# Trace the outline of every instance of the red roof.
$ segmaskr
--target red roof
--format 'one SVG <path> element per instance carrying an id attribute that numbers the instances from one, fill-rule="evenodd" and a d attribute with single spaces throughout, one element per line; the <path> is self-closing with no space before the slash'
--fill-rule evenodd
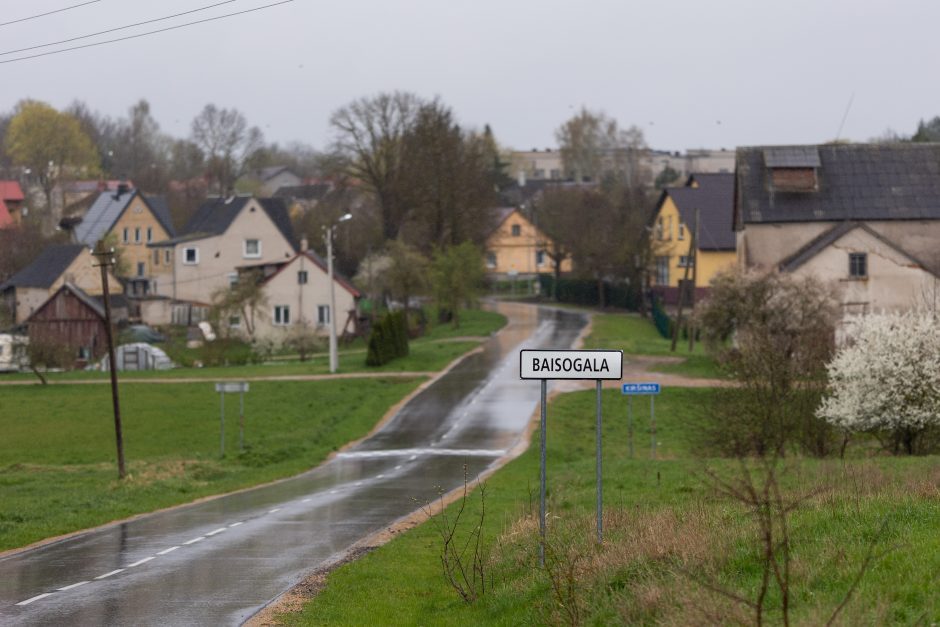
<path id="1" fill-rule="evenodd" d="M 0 229 L 3 229 L 14 224 L 13 219 L 9 212 L 7 207 L 2 198 L 0 198 Z"/>
<path id="2" fill-rule="evenodd" d="M 24 200 L 24 194 L 18 182 L 11 180 L 0 180 L 0 200 L 16 201 L 20 201 Z"/>

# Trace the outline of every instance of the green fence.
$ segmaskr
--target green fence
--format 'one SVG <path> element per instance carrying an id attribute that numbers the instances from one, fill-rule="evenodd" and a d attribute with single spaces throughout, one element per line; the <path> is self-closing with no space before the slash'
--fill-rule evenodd
<path id="1" fill-rule="evenodd" d="M 558 302 L 590 306 L 599 306 L 597 281 L 590 279 L 569 279 L 563 278 L 558 281 Z M 640 295 L 638 290 L 631 285 L 604 283 L 604 301 L 606 306 L 614 307 L 638 312 L 640 304 Z M 542 294 L 550 298 L 554 293 L 554 277 L 550 275 L 540 275 L 539 280 Z"/>

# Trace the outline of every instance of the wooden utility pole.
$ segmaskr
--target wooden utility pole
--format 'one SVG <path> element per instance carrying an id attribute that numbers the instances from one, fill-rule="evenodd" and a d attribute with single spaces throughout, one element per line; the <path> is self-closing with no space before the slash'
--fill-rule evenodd
<path id="1" fill-rule="evenodd" d="M 683 290 L 688 281 L 691 262 L 693 258 L 696 243 L 693 230 L 693 234 L 690 237 L 689 249 L 687 257 L 682 280 L 679 284 L 678 297 L 678 304 L 676 322 L 673 332 L 671 347 L 671 353 L 676 351 L 679 332 L 682 323 L 683 301 Z M 698 210 L 696 210 L 696 228 L 697 230 L 697 220 Z"/>
<path id="2" fill-rule="evenodd" d="M 111 385 L 117 453 L 119 479 L 124 479 L 126 474 L 123 445 L 122 426 L 121 422 L 114 347 L 111 314 L 110 299 L 107 269 L 115 264 L 114 249 L 105 250 L 104 245 L 100 243 L 93 255 L 99 260 L 96 266 L 100 267 L 105 314 L 106 335 L 109 355 L 109 368 Z"/>
<path id="3" fill-rule="evenodd" d="M 695 291 L 697 284 L 697 259 L 699 232 L 699 209 L 695 210 L 694 226 L 692 237 L 691 256 L 690 260 L 692 264 L 692 280 L 691 299 L 689 319 L 689 350 L 690 354 L 694 350 L 695 336 L 694 319 L 696 299 Z"/>

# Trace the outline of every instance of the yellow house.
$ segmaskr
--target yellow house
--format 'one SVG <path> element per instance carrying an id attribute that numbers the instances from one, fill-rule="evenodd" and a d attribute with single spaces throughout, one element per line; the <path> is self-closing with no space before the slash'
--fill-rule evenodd
<path id="1" fill-rule="evenodd" d="M 499 208 L 497 216 L 497 226 L 487 240 L 485 261 L 488 275 L 494 278 L 531 278 L 539 274 L 551 274 L 554 270 L 554 262 L 546 251 L 551 249 L 550 239 L 516 208 Z M 560 266 L 563 274 L 571 271 L 571 259 L 565 259 Z"/>
<path id="2" fill-rule="evenodd" d="M 168 207 L 162 197 L 148 196 L 122 185 L 115 191 L 103 191 L 74 230 L 75 240 L 89 247 L 94 247 L 98 241 L 110 236 L 121 252 L 122 276 L 128 281 L 129 293 L 140 296 L 157 292 L 161 281 L 170 281 L 172 277 L 173 259 L 164 256 L 163 252 L 148 248 L 148 244 L 163 241 L 175 236 Z"/>
<path id="3" fill-rule="evenodd" d="M 677 304 L 680 284 L 687 280 L 691 287 L 693 276 L 690 246 L 697 223 L 698 237 L 694 255 L 696 259 L 695 280 L 696 296 L 701 296 L 716 274 L 736 264 L 736 237 L 733 227 L 734 175 L 730 173 L 712 173 L 708 174 L 691 174 L 685 186 L 664 188 L 656 208 L 651 236 L 654 264 L 651 283 L 653 290 L 661 295 L 667 304 Z"/>

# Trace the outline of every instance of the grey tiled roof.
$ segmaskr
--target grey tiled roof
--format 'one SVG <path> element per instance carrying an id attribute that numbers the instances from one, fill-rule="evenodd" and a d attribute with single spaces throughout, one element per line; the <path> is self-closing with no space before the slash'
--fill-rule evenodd
<path id="1" fill-rule="evenodd" d="M 718 250 L 733 251 L 736 247 L 736 238 L 733 228 L 734 174 L 728 173 L 710 173 L 708 174 L 691 174 L 689 182 L 696 181 L 699 186 L 668 187 L 664 191 L 660 203 L 667 195 L 672 198 L 679 211 L 683 223 L 690 229 L 694 228 L 696 208 L 698 209 L 699 227 L 698 250 Z"/>
<path id="2" fill-rule="evenodd" d="M 12 287 L 25 287 L 48 288 L 63 274 L 85 247 L 81 244 L 50 245 L 42 251 L 33 262 L 24 268 L 0 286 L 0 291 Z"/>
<path id="3" fill-rule="evenodd" d="M 785 192 L 773 189 L 765 159 L 766 147 L 738 147 L 736 158 L 736 190 L 735 209 L 738 228 L 749 223 L 868 220 L 940 219 L 940 144 L 922 143 L 893 144 L 839 144 L 802 147 L 817 150 L 820 164 L 817 170 L 818 192 Z"/>
<path id="4" fill-rule="evenodd" d="M 768 147 L 763 150 L 764 162 L 767 167 L 776 168 L 816 168 L 820 166 L 820 160 L 817 146 L 780 146 L 778 147 Z"/>
<path id="5" fill-rule="evenodd" d="M 228 198 L 213 198 L 203 203 L 189 221 L 179 236 L 173 241 L 183 241 L 223 234 L 246 205 L 251 200 L 251 196 L 237 196 Z M 286 204 L 282 198 L 256 198 L 257 201 L 274 224 L 295 250 L 298 249 Z"/>
<path id="6" fill-rule="evenodd" d="M 155 196 L 147 197 L 136 190 L 120 193 L 113 191 L 105 191 L 101 193 L 85 214 L 82 220 L 75 228 L 74 232 L 76 240 L 89 247 L 93 246 L 108 233 L 134 198 L 139 195 L 144 203 L 171 237 L 175 235 L 168 205 L 163 197 Z"/>

